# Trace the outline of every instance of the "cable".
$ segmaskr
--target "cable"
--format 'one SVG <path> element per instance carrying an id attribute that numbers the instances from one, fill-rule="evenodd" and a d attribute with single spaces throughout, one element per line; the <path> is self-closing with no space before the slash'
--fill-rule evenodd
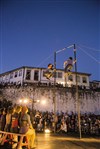
<path id="1" fill-rule="evenodd" d="M 37 67 L 41 66 L 41 64 L 42 64 L 50 58 L 53 54 L 52 54 L 45 59 L 39 64 L 38 63 Z"/>
<path id="2" fill-rule="evenodd" d="M 80 46 L 90 49 L 94 51 L 96 51 L 100 52 L 100 50 L 96 50 L 93 48 L 87 47 L 83 45 L 78 46 L 78 45 L 76 46 L 86 54 L 92 58 L 94 60 L 99 63 L 100 63 L 100 61 L 99 61 L 90 54 L 81 48 Z M 39 64 L 38 63 L 37 67 L 41 66 L 41 64 L 42 64 L 46 61 L 52 56 L 54 55 L 52 54 L 45 59 Z M 56 51 L 56 54 L 61 52 L 67 49 L 68 48 L 74 47 L 73 46 L 72 44 L 71 46 L 63 48 L 63 49 Z"/>
<path id="3" fill-rule="evenodd" d="M 100 61 L 99 61 L 90 54 L 88 53 L 80 47 L 78 45 L 77 47 L 81 50 L 86 54 L 89 56 L 98 63 L 100 64 Z"/>
<path id="4" fill-rule="evenodd" d="M 0 62 L 1 63 L 0 66 L 1 64 L 0 69 L 0 73 L 4 72 L 3 71 L 3 56 L 2 43 L 2 6 L 1 8 L 1 35 L 0 33 L 1 39 L 1 45 L 0 56 L 1 54 L 0 59 L 1 59 Z M 2 2 L 1 1 L 1 3 L 2 3 Z"/>
<path id="5" fill-rule="evenodd" d="M 96 52 L 100 52 L 100 50 L 96 50 L 95 48 L 88 47 L 84 45 L 80 45 L 79 43 L 79 46 L 81 46 L 85 48 L 89 49 Z"/>
<path id="6" fill-rule="evenodd" d="M 48 60 L 46 59 L 48 59 L 54 54 L 52 54 L 45 59 L 38 65 L 36 66 L 38 67 L 46 61 Z M 67 49 L 65 48 L 69 48 L 71 47 L 66 47 L 60 50 L 56 51 L 56 54 L 61 52 L 65 50 Z"/>

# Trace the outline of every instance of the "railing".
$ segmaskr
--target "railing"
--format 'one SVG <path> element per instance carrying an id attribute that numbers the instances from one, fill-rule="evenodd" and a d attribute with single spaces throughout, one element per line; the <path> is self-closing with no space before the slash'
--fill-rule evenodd
<path id="1" fill-rule="evenodd" d="M 20 149 L 22 146 L 26 146 L 28 148 L 26 149 L 30 149 L 28 142 L 27 140 L 27 142 L 23 142 L 24 137 L 28 137 L 24 134 L 12 133 L 10 132 L 0 131 L 0 133 L 2 136 L 0 139 L 1 144 L 0 142 L 0 144 L 3 145 L 4 145 L 5 141 L 5 140 L 9 139 L 6 137 L 11 136 L 13 137 L 14 136 L 20 137 L 19 138 L 18 142 L 17 143 L 16 141 L 17 145 L 16 149 Z M 14 141 L 12 140 L 11 140 L 12 142 Z"/>

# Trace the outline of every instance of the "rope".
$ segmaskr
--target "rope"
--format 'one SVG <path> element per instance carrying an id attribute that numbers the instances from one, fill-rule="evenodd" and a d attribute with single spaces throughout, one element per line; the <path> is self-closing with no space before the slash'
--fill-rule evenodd
<path id="1" fill-rule="evenodd" d="M 0 60 L 1 58 L 0 63 L 0 73 L 4 72 L 3 71 L 3 53 L 2 40 L 2 25 L 3 27 L 2 22 L 2 17 L 3 19 L 2 14 L 2 6 L 1 8 L 1 12 L 0 10 L 1 14 L 1 31 L 0 35 L 1 39 L 1 43 L 0 48 L 1 46 L 0 55 Z M 2 2 L 1 1 L 1 3 L 2 3 Z"/>
<path id="2" fill-rule="evenodd" d="M 37 67 L 41 66 L 41 64 L 42 64 L 48 60 L 53 54 L 50 55 L 39 64 L 38 63 Z"/>
<path id="3" fill-rule="evenodd" d="M 53 54 L 52 54 L 45 59 L 39 64 L 36 66 L 38 67 L 50 58 Z M 60 50 L 56 51 L 56 54 L 61 52 L 67 49 L 67 48 L 71 48 L 70 47 L 66 47 Z"/>
<path id="4" fill-rule="evenodd" d="M 100 52 L 100 50 L 96 50 L 95 48 L 88 47 L 84 45 L 80 45 L 80 43 L 79 46 L 81 46 L 81 47 L 89 49 L 96 52 Z"/>
<path id="5" fill-rule="evenodd" d="M 100 64 L 100 61 L 99 61 L 94 57 L 90 54 L 81 48 L 82 47 L 77 46 L 77 47 L 90 57 L 98 63 Z"/>
<path id="6" fill-rule="evenodd" d="M 87 48 L 91 50 L 96 52 L 100 52 L 100 50 L 96 50 L 93 48 L 92 48 L 82 45 L 79 44 L 79 46 L 77 44 L 77 47 L 81 50 L 87 55 L 97 62 L 98 63 L 100 64 L 100 61 L 99 61 L 94 57 L 90 54 L 84 50 L 82 49 L 84 48 L 79 47 L 81 46 L 85 48 Z M 36 66 L 38 67 L 45 63 L 52 55 L 53 57 L 53 54 L 50 55 L 39 64 Z M 64 47 L 64 48 L 57 51 L 56 50 L 56 54 L 61 52 L 67 49 L 68 48 L 72 48 L 74 46 L 72 45 L 68 47 Z"/>

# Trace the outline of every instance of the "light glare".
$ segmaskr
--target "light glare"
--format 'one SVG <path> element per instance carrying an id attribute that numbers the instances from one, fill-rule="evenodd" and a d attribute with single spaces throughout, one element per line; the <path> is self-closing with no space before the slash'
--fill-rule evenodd
<path id="1" fill-rule="evenodd" d="M 45 133 L 50 133 L 50 130 L 49 129 L 45 129 Z"/>

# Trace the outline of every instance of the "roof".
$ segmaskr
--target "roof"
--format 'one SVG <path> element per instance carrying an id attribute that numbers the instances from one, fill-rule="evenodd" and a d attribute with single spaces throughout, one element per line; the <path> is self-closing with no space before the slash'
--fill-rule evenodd
<path id="1" fill-rule="evenodd" d="M 39 67 L 25 66 L 21 66 L 23 67 L 19 67 L 15 69 L 5 72 L 1 74 L 0 75 L 0 76 L 8 74 L 18 70 L 27 68 L 30 69 L 48 69 L 43 67 Z M 90 76 L 92 74 L 88 73 L 78 72 L 77 73 L 82 75 L 86 75 Z M 60 71 L 64 71 L 64 69 L 61 69 L 57 68 L 56 70 Z M 73 71 L 71 72 L 75 74 L 75 72 Z"/>

